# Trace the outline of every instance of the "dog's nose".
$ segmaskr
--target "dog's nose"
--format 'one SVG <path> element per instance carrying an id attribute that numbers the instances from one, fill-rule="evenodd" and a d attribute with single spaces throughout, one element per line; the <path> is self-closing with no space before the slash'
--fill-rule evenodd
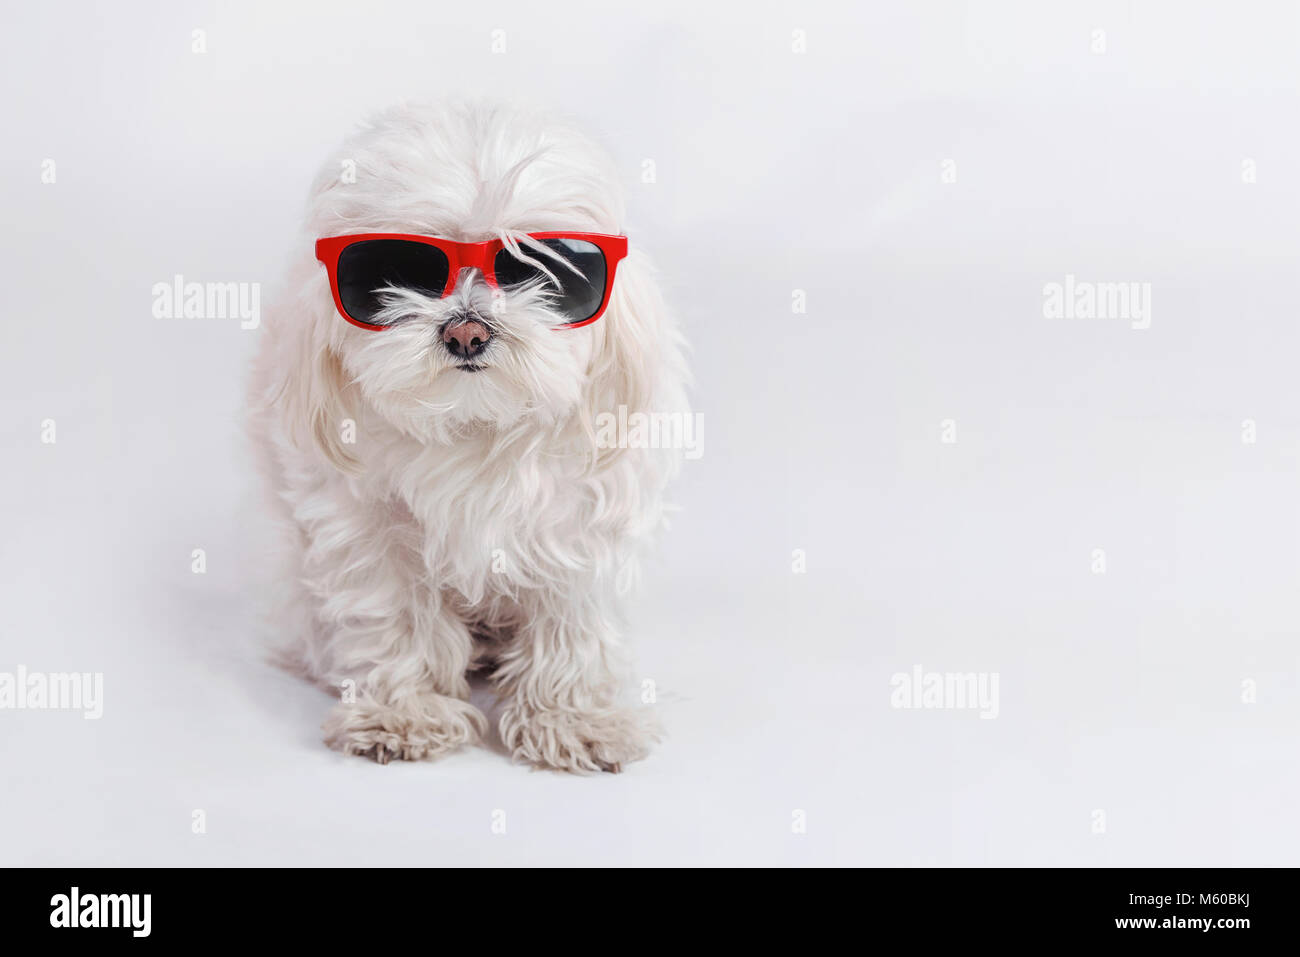
<path id="1" fill-rule="evenodd" d="M 490 331 L 480 322 L 470 319 L 461 319 L 450 322 L 442 332 L 443 343 L 452 355 L 461 358 L 472 358 L 484 350 L 491 336 Z"/>

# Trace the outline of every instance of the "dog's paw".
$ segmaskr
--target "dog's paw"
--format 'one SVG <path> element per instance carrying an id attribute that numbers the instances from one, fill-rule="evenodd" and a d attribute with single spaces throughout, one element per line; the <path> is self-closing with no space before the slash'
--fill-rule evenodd
<path id="1" fill-rule="evenodd" d="M 367 756 L 383 765 L 392 760 L 427 760 L 457 749 L 478 739 L 485 729 L 486 720 L 479 711 L 467 702 L 441 695 L 427 695 L 395 707 L 368 700 L 336 706 L 324 723 L 325 743 L 345 754 Z"/>
<path id="2" fill-rule="evenodd" d="M 624 764 L 646 757 L 652 743 L 661 738 L 658 723 L 649 709 L 611 709 L 589 712 L 526 709 L 512 706 L 503 712 L 500 722 L 500 736 L 514 758 L 541 767 L 579 773 L 620 772 Z"/>

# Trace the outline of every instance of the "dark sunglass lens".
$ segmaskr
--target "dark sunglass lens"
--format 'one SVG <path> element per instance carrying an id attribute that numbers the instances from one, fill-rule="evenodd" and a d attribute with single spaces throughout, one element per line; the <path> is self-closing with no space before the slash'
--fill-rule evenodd
<path id="1" fill-rule="evenodd" d="M 374 316 L 384 307 L 383 294 L 388 287 L 410 290 L 424 295 L 440 296 L 447 283 L 449 267 L 445 254 L 435 246 L 404 240 L 380 239 L 359 241 L 346 247 L 340 255 L 337 267 L 338 292 L 344 308 L 350 317 L 361 322 L 374 323 Z"/>
<path id="2" fill-rule="evenodd" d="M 523 254 L 544 265 L 559 282 L 556 307 L 571 322 L 585 321 L 596 313 L 604 297 L 607 274 L 605 257 L 599 246 L 583 240 L 559 238 L 539 241 L 555 255 L 549 255 L 521 242 L 520 249 Z M 494 269 L 498 286 L 507 287 L 539 282 L 554 290 L 556 285 L 549 277 L 534 266 L 517 258 L 509 249 L 504 248 L 495 255 Z"/>

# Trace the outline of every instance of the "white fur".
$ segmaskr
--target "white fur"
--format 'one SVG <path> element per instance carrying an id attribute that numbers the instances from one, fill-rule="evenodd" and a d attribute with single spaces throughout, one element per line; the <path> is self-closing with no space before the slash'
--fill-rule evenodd
<path id="1" fill-rule="evenodd" d="M 509 108 L 477 105 L 402 106 L 370 120 L 327 162 L 316 181 L 290 284 L 291 294 L 267 315 L 252 384 L 250 421 L 283 531 L 284 565 L 275 584 L 282 598 L 282 660 L 335 695 L 355 684 L 355 701 L 337 704 L 324 725 L 330 746 L 382 760 L 430 758 L 475 740 L 486 730 L 486 719 L 469 701 L 468 671 L 484 666 L 501 699 L 500 735 L 513 756 L 537 765 L 575 771 L 613 770 L 644 755 L 657 727 L 647 712 L 623 700 L 625 669 L 618 632 L 620 600 L 634 585 L 640 548 L 662 523 L 664 488 L 678 466 L 672 450 L 597 448 L 592 422 L 601 411 L 684 412 L 682 344 L 633 234 L 606 314 L 587 328 L 552 330 L 561 319 L 527 294 L 508 294 L 490 311 L 496 329 L 478 374 L 458 370 L 437 339 L 442 321 L 457 307 L 488 308 L 490 290 L 478 273 L 463 275 L 453 296 L 441 301 L 412 294 L 398 307 L 407 319 L 383 332 L 355 328 L 337 314 L 313 239 L 357 232 L 404 232 L 471 241 L 551 229 L 620 233 L 624 215 L 616 176 L 603 151 L 562 122 Z M 356 182 L 340 177 L 347 161 L 355 164 Z M 355 423 L 355 443 L 345 440 L 348 421 Z"/>

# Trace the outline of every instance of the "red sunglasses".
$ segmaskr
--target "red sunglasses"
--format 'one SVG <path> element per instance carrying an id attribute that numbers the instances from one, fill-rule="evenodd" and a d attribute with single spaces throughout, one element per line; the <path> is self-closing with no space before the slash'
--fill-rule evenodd
<path id="1" fill-rule="evenodd" d="M 532 243 L 518 242 L 518 254 L 501 239 L 478 242 L 458 242 L 440 238 L 407 234 L 371 233 L 317 239 L 315 246 L 317 259 L 326 266 L 335 303 L 341 315 L 355 326 L 376 331 L 389 326 L 375 321 L 386 305 L 384 298 L 389 288 L 406 289 L 425 295 L 444 298 L 454 291 L 461 268 L 477 268 L 492 288 L 507 289 L 532 284 L 543 285 L 552 296 L 552 307 L 568 319 L 556 328 L 577 328 L 597 321 L 608 305 L 618 264 L 627 255 L 627 237 L 580 232 L 540 232 L 527 234 Z"/>

